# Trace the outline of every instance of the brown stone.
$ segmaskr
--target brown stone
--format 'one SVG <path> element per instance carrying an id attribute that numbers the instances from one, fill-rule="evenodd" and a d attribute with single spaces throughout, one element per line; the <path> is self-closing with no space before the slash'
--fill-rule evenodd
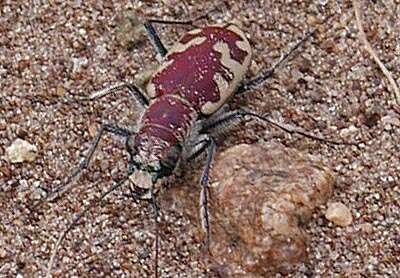
<path id="1" fill-rule="evenodd" d="M 309 220 L 314 209 L 327 201 L 333 190 L 334 179 L 332 173 L 320 163 L 295 151 L 278 144 L 269 144 L 265 146 L 241 144 L 233 147 L 217 155 L 212 173 L 212 180 L 210 194 L 211 234 L 210 259 L 215 269 L 224 277 L 257 277 L 279 271 L 288 272 L 292 266 L 306 259 L 306 236 L 301 226 Z M 201 231 L 198 216 L 198 202 L 199 192 L 198 187 L 176 187 L 164 193 L 178 210 L 188 213 L 193 218 L 200 240 L 204 236 Z"/>

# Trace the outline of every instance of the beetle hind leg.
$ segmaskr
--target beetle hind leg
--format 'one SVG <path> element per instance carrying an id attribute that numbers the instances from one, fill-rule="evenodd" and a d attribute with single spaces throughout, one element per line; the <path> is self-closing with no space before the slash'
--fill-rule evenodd
<path id="1" fill-rule="evenodd" d="M 283 55 L 275 65 L 270 69 L 266 71 L 261 73 L 260 75 L 238 87 L 235 94 L 240 95 L 247 92 L 257 88 L 257 87 L 261 85 L 267 80 L 272 77 L 275 71 L 286 62 L 287 62 L 294 52 L 298 49 L 309 39 L 318 31 L 318 27 L 310 31 L 290 49 L 287 53 Z M 323 21 L 321 25 L 327 22 L 331 16 L 327 16 Z"/>
<path id="2" fill-rule="evenodd" d="M 146 21 L 144 24 L 145 29 L 147 33 L 149 39 L 154 48 L 159 56 L 162 58 L 166 55 L 168 51 L 162 42 L 159 36 L 151 21 Z"/>

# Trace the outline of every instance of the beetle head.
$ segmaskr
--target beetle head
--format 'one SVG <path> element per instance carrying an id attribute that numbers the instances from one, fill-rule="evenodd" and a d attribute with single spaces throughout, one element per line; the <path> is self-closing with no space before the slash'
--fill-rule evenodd
<path id="1" fill-rule="evenodd" d="M 129 171 L 130 178 L 136 186 L 142 189 L 150 189 L 160 180 L 171 175 L 176 167 L 181 155 L 182 147 L 178 144 L 171 144 L 156 137 L 146 136 L 139 134 L 135 137 L 129 138 L 127 142 L 127 148 L 130 154 Z"/>

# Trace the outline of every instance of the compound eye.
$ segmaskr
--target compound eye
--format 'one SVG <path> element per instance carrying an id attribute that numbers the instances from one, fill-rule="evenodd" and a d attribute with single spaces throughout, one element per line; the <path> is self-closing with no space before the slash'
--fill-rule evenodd
<path id="1" fill-rule="evenodd" d="M 177 146 L 172 147 L 164 159 L 160 161 L 161 167 L 165 169 L 163 170 L 168 170 L 168 172 L 172 172 L 175 168 L 179 159 L 180 158 L 182 149 L 180 145 L 175 145 Z"/>
<path id="2" fill-rule="evenodd" d="M 135 144 L 135 138 L 133 136 L 129 136 L 126 141 L 126 146 L 128 153 L 132 156 L 136 154 L 137 152 L 137 150 Z"/>

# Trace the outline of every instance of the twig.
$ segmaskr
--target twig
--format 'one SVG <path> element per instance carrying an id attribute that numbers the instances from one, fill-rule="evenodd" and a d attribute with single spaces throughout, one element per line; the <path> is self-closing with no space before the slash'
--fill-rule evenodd
<path id="1" fill-rule="evenodd" d="M 378 65 L 383 73 L 389 81 L 391 87 L 395 96 L 396 101 L 399 106 L 400 104 L 400 91 L 396 83 L 391 74 L 380 60 L 376 53 L 368 41 L 366 35 L 362 26 L 361 14 L 360 13 L 359 6 L 357 0 L 353 0 L 353 6 L 355 13 L 357 25 L 357 27 L 359 31 L 359 38 L 364 45 L 364 46 L 367 51 L 372 57 Z"/>

